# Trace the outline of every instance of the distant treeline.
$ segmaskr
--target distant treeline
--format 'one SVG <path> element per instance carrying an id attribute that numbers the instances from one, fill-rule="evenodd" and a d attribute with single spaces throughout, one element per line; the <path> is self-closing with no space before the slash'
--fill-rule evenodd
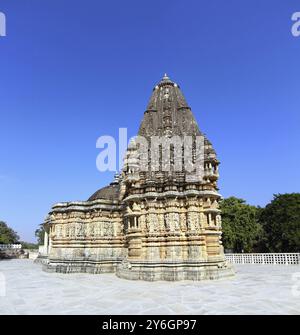
<path id="1" fill-rule="evenodd" d="M 278 194 L 274 195 L 273 200 L 263 208 L 249 205 L 245 200 L 234 197 L 227 198 L 221 201 L 220 206 L 222 213 L 223 241 L 224 248 L 233 252 L 300 252 L 300 193 L 291 193 L 289 194 Z"/>

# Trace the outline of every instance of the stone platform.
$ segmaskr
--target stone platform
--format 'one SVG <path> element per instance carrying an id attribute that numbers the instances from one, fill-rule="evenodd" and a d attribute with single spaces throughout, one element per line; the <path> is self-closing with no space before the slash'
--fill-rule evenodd
<path id="1" fill-rule="evenodd" d="M 236 276 L 231 279 L 194 282 L 189 281 L 175 282 L 154 282 L 132 281 L 121 279 L 112 274 L 93 275 L 89 274 L 71 274 L 51 273 L 43 272 L 40 264 L 35 264 L 30 260 L 9 260 L 0 262 L 0 278 L 6 277 L 6 296 L 0 296 L 0 314 L 300 314 L 300 296 L 294 296 L 292 288 L 297 282 L 295 273 L 298 273 L 298 291 L 300 291 L 300 265 L 236 265 Z"/>

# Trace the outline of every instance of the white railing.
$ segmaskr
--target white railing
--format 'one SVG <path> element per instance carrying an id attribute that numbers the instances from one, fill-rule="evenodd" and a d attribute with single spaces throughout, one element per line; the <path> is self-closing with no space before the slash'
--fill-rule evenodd
<path id="1" fill-rule="evenodd" d="M 0 244 L 0 249 L 6 250 L 9 249 L 21 249 L 22 247 L 22 245 L 20 244 Z"/>
<path id="2" fill-rule="evenodd" d="M 300 264 L 300 253 L 248 253 L 250 254 L 244 253 L 238 254 L 225 254 L 226 259 L 231 263 L 236 264 L 282 264 L 291 265 Z"/>

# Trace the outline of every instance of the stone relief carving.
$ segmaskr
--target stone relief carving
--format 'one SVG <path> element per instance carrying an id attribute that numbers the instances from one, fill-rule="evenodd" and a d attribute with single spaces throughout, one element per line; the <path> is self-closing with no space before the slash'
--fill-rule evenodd
<path id="1" fill-rule="evenodd" d="M 66 237 L 70 237 L 70 227 L 68 223 L 65 228 L 65 235 Z"/>
<path id="2" fill-rule="evenodd" d="M 104 222 L 103 225 L 103 232 L 104 236 L 113 236 L 114 232 L 114 228 L 112 223 L 110 222 Z"/>
<path id="3" fill-rule="evenodd" d="M 186 213 L 181 213 L 180 216 L 180 228 L 182 232 L 185 232 L 187 230 L 186 221 Z"/>
<path id="4" fill-rule="evenodd" d="M 75 231 L 76 229 L 75 224 L 72 224 L 70 228 L 70 235 L 73 239 L 75 236 Z"/>
<path id="5" fill-rule="evenodd" d="M 188 215 L 188 220 L 187 218 L 188 224 L 188 230 L 191 231 L 195 231 L 199 230 L 199 216 L 197 212 L 189 212 Z"/>
<path id="6" fill-rule="evenodd" d="M 76 236 L 79 237 L 84 237 L 85 235 L 85 224 L 80 222 L 79 221 L 76 225 Z"/>
<path id="7" fill-rule="evenodd" d="M 158 224 L 159 230 L 163 232 L 164 230 L 165 232 L 165 225 L 164 214 L 159 214 L 158 217 Z"/>
<path id="8" fill-rule="evenodd" d="M 166 216 L 166 226 L 167 230 L 168 230 L 172 232 L 176 231 L 180 229 L 180 225 L 179 214 L 177 213 L 167 213 Z"/>
<path id="9" fill-rule="evenodd" d="M 221 215 L 219 214 L 217 215 L 216 216 L 216 225 L 219 227 L 223 226 L 222 225 Z"/>
<path id="10" fill-rule="evenodd" d="M 180 230 L 180 222 L 179 213 L 173 213 L 173 214 L 174 230 L 176 231 Z"/>
<path id="11" fill-rule="evenodd" d="M 153 233 L 157 231 L 158 229 L 158 219 L 156 214 L 151 213 L 147 215 L 147 228 L 149 233 Z"/>
<path id="12" fill-rule="evenodd" d="M 94 223 L 90 223 L 88 226 L 88 236 L 93 237 L 94 237 L 95 229 L 95 225 Z"/>
<path id="13" fill-rule="evenodd" d="M 142 214 L 139 218 L 139 226 L 142 231 L 145 231 L 146 229 L 146 218 L 144 214 Z"/>

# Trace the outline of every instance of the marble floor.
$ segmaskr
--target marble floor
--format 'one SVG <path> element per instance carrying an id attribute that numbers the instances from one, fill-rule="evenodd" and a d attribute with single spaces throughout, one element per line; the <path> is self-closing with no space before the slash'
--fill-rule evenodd
<path id="1" fill-rule="evenodd" d="M 217 281 L 191 282 L 153 282 L 131 281 L 117 278 L 114 274 L 93 275 L 89 274 L 70 274 L 48 273 L 42 271 L 41 265 L 34 264 L 32 260 L 11 260 L 7 261 L 0 261 L 0 314 L 300 314 L 300 265 L 240 265 L 236 266 L 237 275 L 233 279 Z"/>

